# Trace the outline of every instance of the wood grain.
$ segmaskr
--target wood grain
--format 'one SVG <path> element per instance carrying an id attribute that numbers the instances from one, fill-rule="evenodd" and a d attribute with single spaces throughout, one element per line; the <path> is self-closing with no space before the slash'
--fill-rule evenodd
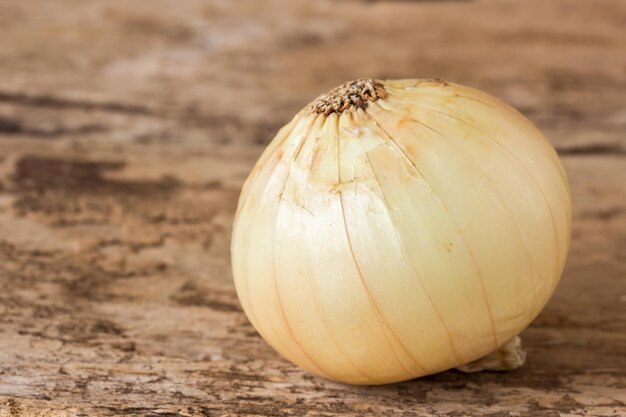
<path id="1" fill-rule="evenodd" d="M 127 2 L 56 0 L 0 1 L 0 416 L 140 415 L 145 416 L 338 415 L 491 416 L 626 416 L 626 53 L 626 3 L 620 0 L 572 1 L 307 1 L 295 2 L 240 0 L 236 2 L 155 0 Z M 574 208 L 572 247 L 564 277 L 548 307 L 523 334 L 529 362 L 518 372 L 467 375 L 452 371 L 404 383 L 377 387 L 350 387 L 314 377 L 284 361 L 263 342 L 242 313 L 234 291 L 229 264 L 229 235 L 239 189 L 253 164 L 276 130 L 311 99 L 341 82 L 360 77 L 395 78 L 438 77 L 477 87 L 504 99 L 536 122 L 559 150 L 571 180 Z"/>

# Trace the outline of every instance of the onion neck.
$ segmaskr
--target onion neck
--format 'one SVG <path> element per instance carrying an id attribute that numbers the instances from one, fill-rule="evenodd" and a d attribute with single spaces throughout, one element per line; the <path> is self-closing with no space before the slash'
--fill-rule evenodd
<path id="1" fill-rule="evenodd" d="M 367 108 L 369 102 L 373 102 L 379 99 L 387 97 L 387 93 L 381 81 L 373 79 L 359 79 L 347 82 L 333 89 L 328 93 L 315 100 L 309 107 L 311 113 L 321 114 L 327 116 L 333 113 L 339 115 L 347 110 L 359 108 L 363 110 Z"/>

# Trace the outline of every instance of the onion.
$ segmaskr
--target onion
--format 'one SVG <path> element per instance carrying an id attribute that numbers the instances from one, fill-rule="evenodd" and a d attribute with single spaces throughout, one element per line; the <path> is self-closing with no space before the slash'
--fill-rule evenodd
<path id="1" fill-rule="evenodd" d="M 246 182 L 239 201 L 232 239 L 232 265 L 237 292 L 245 313 L 262 337 L 284 357 L 313 373 L 330 379 L 355 384 L 381 384 L 405 380 L 472 363 L 507 344 L 519 347 L 514 338 L 540 313 L 558 283 L 568 253 L 571 224 L 571 202 L 566 174 L 553 147 L 530 121 L 508 105 L 478 90 L 439 80 L 403 80 L 383 81 L 365 79 L 348 82 L 315 100 L 281 129 L 261 157 Z"/>

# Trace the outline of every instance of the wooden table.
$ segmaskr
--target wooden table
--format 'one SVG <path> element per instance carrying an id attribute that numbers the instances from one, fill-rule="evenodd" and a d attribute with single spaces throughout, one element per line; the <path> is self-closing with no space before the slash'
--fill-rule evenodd
<path id="1" fill-rule="evenodd" d="M 626 415 L 626 5 L 625 1 L 263 1 L 140 0 L 132 1 L 1 1 L 0 6 L 0 416 L 109 415 L 185 416 L 254 415 L 372 415 L 607 416 Z M 570 177 L 574 202 L 572 247 L 564 277 L 548 307 L 522 335 L 529 355 L 527 366 L 517 372 L 466 375 L 453 371 L 390 386 L 352 387 L 315 378 L 282 359 L 263 342 L 243 315 L 235 295 L 229 263 L 229 235 L 239 188 L 259 154 L 280 125 L 315 96 L 345 80 L 366 76 L 382 78 L 440 77 L 484 89 L 516 106 L 540 127 L 559 150 Z"/>

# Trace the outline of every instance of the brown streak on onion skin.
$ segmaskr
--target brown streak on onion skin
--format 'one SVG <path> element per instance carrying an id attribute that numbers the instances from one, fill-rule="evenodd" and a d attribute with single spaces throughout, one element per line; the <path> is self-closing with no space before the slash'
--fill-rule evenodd
<path id="1" fill-rule="evenodd" d="M 552 223 L 555 242 L 557 248 L 556 252 L 557 262 L 557 269 L 561 269 L 561 264 L 560 253 L 561 249 L 560 240 L 558 235 L 556 222 L 553 209 L 548 200 L 544 191 L 537 181 L 533 174 L 519 158 L 499 141 L 479 127 L 463 119 L 444 112 L 443 112 L 426 107 L 416 105 L 416 107 L 452 118 L 475 129 L 491 140 L 497 145 L 521 166 L 541 194 L 549 211 L 550 216 Z M 486 106 L 494 108 L 496 107 L 492 105 L 481 100 L 474 100 L 475 101 Z M 464 99 L 472 100 L 472 98 L 468 96 L 463 96 Z M 517 112 L 515 109 L 511 108 L 511 110 Z"/>
<path id="2" fill-rule="evenodd" d="M 439 201 L 450 219 L 455 226 L 469 253 L 477 270 L 482 292 L 485 300 L 485 305 L 486 305 L 492 330 L 494 341 L 494 350 L 499 344 L 495 326 L 495 323 L 492 310 L 488 300 L 484 280 L 476 259 L 469 246 L 461 230 L 452 217 L 447 207 L 432 187 L 428 183 L 428 182 L 417 166 L 402 147 L 396 142 L 380 124 L 372 114 L 371 116 L 372 120 L 381 130 L 385 135 L 401 152 L 420 175 Z"/>
<path id="3" fill-rule="evenodd" d="M 536 275 L 536 269 L 532 261 L 526 240 L 524 238 L 517 218 L 510 207 L 486 172 L 479 165 L 472 161 L 472 163 L 481 173 L 487 181 L 494 192 L 497 196 L 502 205 L 506 210 L 509 216 L 513 221 L 515 225 L 515 229 L 521 244 L 525 252 L 526 259 L 533 274 L 533 280 Z M 454 141 L 435 129 L 414 118 L 403 115 L 402 114 L 403 120 L 409 120 L 414 123 L 418 124 L 434 132 L 462 151 L 464 150 L 454 143 Z M 519 314 L 519 304 L 518 306 L 516 314 Z"/>
<path id="4" fill-rule="evenodd" d="M 516 163 L 522 168 L 541 195 L 546 206 L 550 217 L 556 250 L 556 276 L 560 275 L 562 266 L 561 263 L 562 261 L 560 253 L 562 249 L 557 229 L 557 226 L 554 214 L 554 209 L 549 202 L 545 192 L 529 168 L 511 151 L 498 140 L 494 137 L 477 126 L 459 117 L 427 107 L 415 105 L 419 108 L 449 117 L 475 129 L 493 142 Z M 474 100 L 480 103 L 489 106 L 489 104 L 479 100 Z M 568 220 L 568 226 L 571 226 L 571 220 Z M 568 218 L 571 219 L 571 212 Z M 567 181 L 563 184 L 567 186 Z M 471 97 L 463 97 L 469 99 Z"/>
<path id="5" fill-rule="evenodd" d="M 407 369 L 402 361 L 396 354 L 394 349 L 384 329 L 386 327 L 405 354 L 415 366 L 424 372 L 426 371 L 412 356 L 385 319 L 366 282 L 354 250 L 347 223 L 344 204 L 343 192 L 339 190 L 338 194 L 347 242 L 352 259 L 358 273 L 360 281 L 366 293 L 369 302 L 380 325 L 384 337 L 394 357 L 410 378 L 414 375 Z M 342 184 L 341 172 L 340 145 L 340 134 L 337 135 L 338 161 L 338 184 Z"/>
<path id="6" fill-rule="evenodd" d="M 425 286 L 412 261 L 407 262 L 410 264 L 419 282 L 421 287 L 426 295 L 436 315 L 444 328 L 445 332 L 447 333 L 451 351 L 458 363 L 462 363 L 453 345 L 452 335 L 444 321 L 429 292 L 427 291 Z M 373 165 L 367 153 L 365 154 L 373 174 L 376 182 L 380 190 L 387 213 L 394 228 L 399 242 L 406 255 L 406 248 L 398 229 L 394 217 L 390 208 L 379 180 Z"/>
<path id="7" fill-rule="evenodd" d="M 269 173 L 273 172 L 280 162 L 280 160 L 269 166 L 264 163 L 271 159 L 272 155 L 268 154 L 266 158 L 261 157 L 257 162 L 253 170 L 244 183 L 238 204 L 237 213 L 233 230 L 235 230 L 240 212 L 245 207 L 251 204 L 254 200 L 256 193 L 250 192 L 250 188 L 255 182 L 259 180 L 258 176 L 264 170 Z M 251 321 L 259 333 L 264 339 L 269 340 L 261 329 L 254 307 L 254 303 L 250 301 L 252 298 L 250 291 L 247 274 L 240 278 L 243 286 L 245 287 L 245 301 L 242 299 L 242 307 L 249 302 L 250 307 L 247 313 Z M 293 124 L 285 131 L 284 135 L 277 144 L 277 148 L 282 148 L 297 126 L 296 118 L 293 118 L 290 123 Z M 269 183 L 265 183 L 264 192 L 267 190 Z M 255 219 L 257 218 L 255 214 Z M 234 243 L 234 238 L 232 242 Z"/>
<path id="8" fill-rule="evenodd" d="M 329 324 L 327 319 L 323 313 L 322 307 L 320 304 L 317 292 L 314 288 L 309 276 L 307 274 L 307 282 L 317 311 L 320 317 L 320 319 L 331 340 L 338 350 L 341 355 L 348 365 L 352 367 L 357 373 L 370 383 L 374 381 L 372 377 L 367 375 L 352 362 L 347 354 L 340 344 L 337 337 Z M 317 142 L 312 152 L 313 153 L 309 167 L 305 187 L 305 195 L 309 187 L 311 175 L 313 174 L 313 168 L 319 160 L 320 151 L 319 146 L 320 137 L 316 137 Z M 303 207 L 303 214 L 306 209 L 306 200 L 303 200 L 302 209 Z M 324 116 L 324 125 L 328 122 L 328 118 Z"/>
<path id="9" fill-rule="evenodd" d="M 279 200 L 276 206 L 276 210 L 273 229 L 272 250 L 273 278 L 274 286 L 281 315 L 281 318 L 287 329 L 289 336 L 294 342 L 303 355 L 307 358 L 319 374 L 330 379 L 338 379 L 332 373 L 325 370 L 308 354 L 300 342 L 296 337 L 292 329 L 284 309 L 280 294 L 277 275 L 276 273 L 275 240 L 277 221 L 281 205 L 284 201 L 283 195 L 287 184 L 290 178 L 291 169 L 303 148 L 313 126 L 318 119 L 317 117 L 312 120 L 303 133 L 302 137 L 294 154 L 293 159 L 289 164 L 287 168 L 287 174 L 284 182 L 278 197 Z"/>
<path id="10" fill-rule="evenodd" d="M 254 307 L 255 303 L 252 302 L 249 314 L 252 322 L 257 324 L 255 327 L 264 339 L 270 342 L 277 343 L 272 338 L 268 338 L 265 330 L 261 330 L 263 326 L 258 325 L 259 321 L 258 322 L 257 314 Z M 282 148 L 285 144 L 292 136 L 298 123 L 294 123 L 294 124 L 280 141 L 278 145 Z M 268 175 L 274 175 L 276 168 L 280 166 L 282 161 L 282 155 L 280 160 L 276 160 L 275 164 L 269 168 L 265 165 L 261 166 L 259 171 L 267 170 Z M 241 278 L 245 284 L 247 299 L 252 300 L 252 295 L 250 291 L 250 287 L 247 281 L 247 275 Z M 270 182 L 266 181 L 263 191 L 260 195 L 266 195 Z M 307 130 L 312 126 L 315 120 L 315 118 L 308 123 Z M 259 211 L 257 210 L 252 223 L 255 224 Z M 302 135 L 301 142 L 305 141 L 307 135 Z M 247 199 L 251 199 L 255 193 L 250 193 Z M 269 155 L 267 159 L 268 161 L 275 160 Z M 326 375 L 326 374 L 320 371 L 320 375 Z M 288 348 L 281 346 L 284 349 L 289 350 Z M 242 191 L 242 196 L 244 195 Z"/>

